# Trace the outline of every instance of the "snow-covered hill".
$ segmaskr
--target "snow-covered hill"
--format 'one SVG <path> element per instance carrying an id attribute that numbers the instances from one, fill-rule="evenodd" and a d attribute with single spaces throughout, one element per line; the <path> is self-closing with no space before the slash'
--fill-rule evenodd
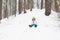
<path id="1" fill-rule="evenodd" d="M 56 14 L 53 10 L 50 16 L 45 16 L 44 12 L 45 14 L 45 10 L 43 8 L 42 10 L 38 9 L 32 9 L 34 10 L 30 12 L 28 9 L 26 14 L 21 13 L 23 14 L 21 14 L 16 16 L 17 17 L 12 16 L 8 19 L 4 19 L 1 21 L 0 28 L 0 40 L 60 40 L 60 33 L 59 30 L 60 32 L 59 24 L 60 22 L 58 20 L 57 12 Z M 38 20 L 36 20 L 37 22 L 38 27 L 36 28 L 34 27 L 30 28 L 29 25 L 30 24 L 33 22 L 31 20 L 33 16 L 34 17 Z"/>

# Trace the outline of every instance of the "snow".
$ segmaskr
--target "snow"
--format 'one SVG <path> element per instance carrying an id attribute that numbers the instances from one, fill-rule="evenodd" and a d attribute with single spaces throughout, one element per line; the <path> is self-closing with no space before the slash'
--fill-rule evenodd
<path id="1" fill-rule="evenodd" d="M 58 17 L 56 12 L 52 11 L 50 16 L 45 16 L 44 12 L 45 14 L 45 9 L 39 10 L 41 9 L 32 9 L 34 10 L 30 12 L 28 9 L 26 14 L 25 15 L 22 11 L 22 14 L 15 16 L 17 17 L 13 16 L 9 17 L 8 19 L 6 18 L 1 20 L 0 29 L 0 40 L 60 40 L 60 28 L 59 27 L 60 21 L 58 21 Z M 37 22 L 38 27 L 36 28 L 34 27 L 30 28 L 29 25 L 30 24 L 32 23 L 32 19 L 31 21 L 32 17 L 35 17 Z"/>

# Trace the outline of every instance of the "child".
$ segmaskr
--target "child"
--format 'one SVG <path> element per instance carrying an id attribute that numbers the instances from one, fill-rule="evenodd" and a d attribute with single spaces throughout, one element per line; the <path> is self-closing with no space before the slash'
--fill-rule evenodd
<path id="1" fill-rule="evenodd" d="M 36 18 L 33 17 L 32 19 L 33 23 L 30 25 L 28 26 L 30 27 L 35 26 L 33 27 L 37 27 L 37 24 L 35 23 L 36 21 L 35 22 Z"/>

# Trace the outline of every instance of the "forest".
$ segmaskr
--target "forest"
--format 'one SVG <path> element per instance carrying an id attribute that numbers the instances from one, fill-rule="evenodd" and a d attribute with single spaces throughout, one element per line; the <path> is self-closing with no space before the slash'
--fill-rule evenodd
<path id="1" fill-rule="evenodd" d="M 0 20 L 4 18 L 8 18 L 10 16 L 15 15 L 16 17 L 16 14 L 21 14 L 23 10 L 25 15 L 27 9 L 28 11 L 30 9 L 31 12 L 33 8 L 35 8 L 36 5 L 37 9 L 44 9 L 45 7 L 45 15 L 48 16 L 51 14 L 51 10 L 55 11 L 56 12 L 60 13 L 60 0 L 0 0 Z"/>

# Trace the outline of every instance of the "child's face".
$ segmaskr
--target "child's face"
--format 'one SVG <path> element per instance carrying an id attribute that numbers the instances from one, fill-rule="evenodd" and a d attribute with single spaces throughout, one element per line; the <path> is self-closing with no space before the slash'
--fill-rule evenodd
<path id="1" fill-rule="evenodd" d="M 35 21 L 35 18 L 33 18 L 32 21 Z"/>
<path id="2" fill-rule="evenodd" d="M 31 20 L 34 21 L 36 20 Z"/>

